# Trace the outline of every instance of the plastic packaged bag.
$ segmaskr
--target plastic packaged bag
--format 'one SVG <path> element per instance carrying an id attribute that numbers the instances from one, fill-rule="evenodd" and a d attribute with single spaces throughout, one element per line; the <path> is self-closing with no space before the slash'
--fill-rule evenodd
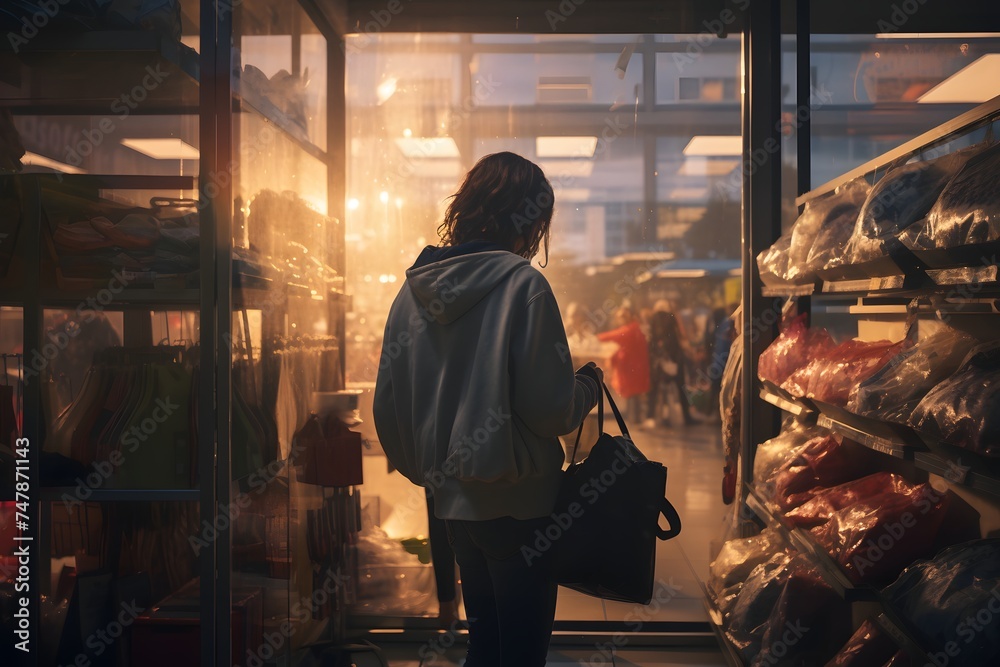
<path id="1" fill-rule="evenodd" d="M 788 325 L 783 328 L 776 339 L 771 343 L 759 357 L 758 366 L 758 377 L 771 382 L 780 387 L 793 372 L 806 365 L 811 360 L 827 353 L 836 347 L 828 331 L 822 328 L 806 327 L 806 313 L 793 317 Z"/>
<path id="2" fill-rule="evenodd" d="M 864 474 L 870 454 L 868 450 L 852 442 L 843 440 L 839 436 L 827 435 L 812 439 L 805 444 L 797 456 L 783 464 L 774 477 L 774 494 L 771 498 L 784 513 L 811 499 L 815 495 L 809 492 L 818 487 L 832 487 L 856 479 Z"/>
<path id="3" fill-rule="evenodd" d="M 926 436 L 991 457 L 1000 457 L 1000 348 L 995 344 L 989 344 L 972 353 L 959 370 L 929 391 L 915 408 L 909 418 L 908 424 Z"/>
<path id="4" fill-rule="evenodd" d="M 1000 634 L 997 630 L 1000 617 L 1000 539 L 982 539 L 947 547 L 930 560 L 919 561 L 906 569 L 897 580 L 884 590 L 884 599 L 890 604 L 920 632 L 925 647 L 932 653 L 943 652 L 950 643 L 953 650 L 947 654 L 949 667 L 968 667 L 1000 664 Z"/>
<path id="5" fill-rule="evenodd" d="M 815 438 L 824 436 L 826 431 L 814 425 L 807 426 L 791 419 L 784 430 L 777 436 L 758 445 L 754 454 L 754 463 L 753 476 L 755 488 L 765 497 L 771 497 L 774 492 L 773 484 L 775 475 L 784 463 L 794 458 L 799 454 L 806 443 Z"/>
<path id="6" fill-rule="evenodd" d="M 844 238 L 845 220 L 853 221 L 867 194 L 867 184 L 861 180 L 846 184 L 827 196 L 805 203 L 802 212 L 786 233 L 782 234 L 772 246 L 757 256 L 758 269 L 765 284 L 805 284 L 816 280 L 816 270 L 839 253 L 839 246 L 835 245 L 838 239 Z M 822 238 L 821 244 L 816 246 L 817 238 Z"/>
<path id="7" fill-rule="evenodd" d="M 884 255 L 882 244 L 884 239 L 898 234 L 913 224 L 923 220 L 948 182 L 979 147 L 945 155 L 939 158 L 906 164 L 889 172 L 875 185 L 856 220 L 856 225 L 844 253 L 848 264 L 864 263 Z"/>
<path id="8" fill-rule="evenodd" d="M 1000 144 L 996 144 L 978 152 L 967 159 L 958 172 L 946 185 L 922 224 L 913 226 L 899 237 L 910 249 L 945 249 L 1000 240 L 1000 197 L 996 184 L 997 175 L 1000 170 Z"/>
<path id="9" fill-rule="evenodd" d="M 904 493 L 912 487 L 901 476 L 883 471 L 833 487 L 816 489 L 810 492 L 811 498 L 786 513 L 785 520 L 794 527 L 811 528 L 825 523 L 838 511 L 855 504 L 869 501 L 873 498 L 883 494 L 888 490 L 898 493 Z"/>
<path id="10" fill-rule="evenodd" d="M 748 576 L 757 566 L 767 561 L 777 553 L 786 549 L 783 540 L 775 530 L 766 529 L 758 535 L 750 537 L 730 540 L 725 543 L 716 558 L 709 566 L 710 576 L 709 587 L 716 595 L 717 601 L 721 602 L 722 592 L 735 586 L 741 587 Z"/>
<path id="11" fill-rule="evenodd" d="M 871 667 L 883 665 L 893 657 L 898 649 L 894 640 L 883 632 L 879 626 L 870 620 L 865 620 L 840 650 L 830 661 L 826 663 L 826 667 Z"/>
<path id="12" fill-rule="evenodd" d="M 950 328 L 944 328 L 896 355 L 880 370 L 858 385 L 847 406 L 850 411 L 863 416 L 905 424 L 919 402 L 931 389 L 956 371 L 963 360 L 977 342 L 975 338 L 963 332 Z"/>
<path id="13" fill-rule="evenodd" d="M 801 665 L 822 665 L 851 635 L 851 616 L 850 605 L 828 585 L 814 567 L 803 565 L 799 567 L 790 566 L 790 574 L 772 611 L 761 641 L 761 649 L 752 662 L 750 667 L 797 667 Z"/>
<path id="14" fill-rule="evenodd" d="M 745 661 L 751 661 L 760 650 L 760 644 L 772 610 L 779 597 L 790 572 L 789 566 L 793 559 L 788 553 L 780 552 L 755 567 L 750 573 L 736 601 L 724 621 L 726 635 L 743 656 Z M 798 556 L 800 562 L 804 557 Z"/>
<path id="15" fill-rule="evenodd" d="M 811 398 L 842 407 L 848 403 L 851 390 L 883 367 L 890 359 L 910 345 L 907 339 L 895 343 L 885 340 L 871 342 L 852 339 L 842 343 L 826 353 L 816 356 L 805 366 L 796 370 L 780 387 L 792 395 Z"/>
<path id="16" fill-rule="evenodd" d="M 863 176 L 838 187 L 833 197 L 824 200 L 829 208 L 823 215 L 824 219 L 806 258 L 806 265 L 809 271 L 816 272 L 845 264 L 845 247 L 854 232 L 859 215 L 872 189 Z"/>
<path id="17" fill-rule="evenodd" d="M 914 559 L 928 555 L 934 544 L 951 500 L 951 492 L 939 492 L 926 483 L 887 492 L 836 511 L 825 524 L 809 530 L 813 539 L 829 553 L 854 583 L 882 584 L 893 579 Z"/>
<path id="18" fill-rule="evenodd" d="M 788 272 L 792 233 L 788 231 L 780 236 L 768 249 L 761 252 L 756 259 L 761 279 L 765 285 L 777 285 L 789 283 Z"/>

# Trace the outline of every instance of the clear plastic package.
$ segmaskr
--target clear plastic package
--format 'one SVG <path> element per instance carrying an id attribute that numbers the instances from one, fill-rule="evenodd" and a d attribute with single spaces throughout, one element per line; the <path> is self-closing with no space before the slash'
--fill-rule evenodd
<path id="1" fill-rule="evenodd" d="M 911 227 L 899 237 L 904 244 L 915 250 L 945 249 L 1000 240 L 1000 197 L 996 185 L 997 174 L 1000 169 L 1000 144 L 995 144 L 978 152 L 967 159 L 958 172 L 945 186 L 923 223 Z"/>
<path id="2" fill-rule="evenodd" d="M 767 380 L 778 386 L 782 385 L 793 372 L 806 365 L 811 360 L 827 353 L 833 349 L 835 345 L 829 333 L 824 328 L 806 327 L 806 313 L 793 318 L 781 331 L 778 336 L 759 357 L 758 366 L 758 376 L 763 380 Z"/>
<path id="3" fill-rule="evenodd" d="M 968 334 L 949 327 L 941 330 L 913 345 L 888 361 L 883 368 L 856 387 L 847 406 L 850 411 L 862 416 L 905 424 L 920 401 L 932 388 L 954 373 L 972 348 L 977 344 L 977 340 Z"/>
<path id="4" fill-rule="evenodd" d="M 793 395 L 810 398 L 843 407 L 848 403 L 851 390 L 879 370 L 891 359 L 910 344 L 907 339 L 894 343 L 887 340 L 870 342 L 851 338 L 824 354 L 814 355 L 812 361 L 795 371 L 780 387 Z"/>
<path id="5" fill-rule="evenodd" d="M 849 638 L 851 631 L 851 617 L 850 606 L 823 578 L 816 568 L 802 561 L 791 564 L 787 581 L 772 611 L 762 637 L 760 650 L 751 663 L 751 667 L 796 667 L 802 665 L 821 665 Z"/>
<path id="6" fill-rule="evenodd" d="M 806 443 L 797 455 L 782 465 L 774 476 L 774 494 L 770 497 L 782 511 L 786 512 L 813 498 L 812 490 L 818 487 L 827 488 L 853 480 L 863 475 L 865 468 L 867 451 L 856 444 L 842 440 L 839 436 L 825 435 L 813 439 Z"/>
<path id="7" fill-rule="evenodd" d="M 722 593 L 734 586 L 741 587 L 748 576 L 757 566 L 767 561 L 777 553 L 786 549 L 783 541 L 777 531 L 766 529 L 758 535 L 750 537 L 733 539 L 726 542 L 717 557 L 709 566 L 710 575 L 709 586 L 718 601 L 721 601 Z"/>
<path id="8" fill-rule="evenodd" d="M 883 665 L 891 659 L 899 649 L 893 639 L 882 631 L 878 625 L 870 620 L 865 620 L 833 658 L 824 667 L 870 667 Z"/>
<path id="9" fill-rule="evenodd" d="M 945 441 L 949 444 L 992 457 L 1000 457 L 1000 348 L 994 342 L 976 349 L 956 372 L 929 391 L 917 405 L 908 419 L 908 424 L 928 438 Z"/>
<path id="10" fill-rule="evenodd" d="M 968 667 L 1000 664 L 1000 634 L 997 630 L 1000 605 L 1000 539 L 980 539 L 952 546 L 941 551 L 933 559 L 916 562 L 905 570 L 898 579 L 884 590 L 884 599 L 920 633 L 923 645 L 932 653 L 944 652 L 950 644 L 952 649 L 948 654 L 950 667 Z"/>
<path id="11" fill-rule="evenodd" d="M 864 178 L 857 178 L 838 187 L 833 196 L 824 201 L 829 208 L 823 214 L 823 221 L 808 252 L 805 262 L 808 271 L 816 272 L 845 264 L 845 247 L 854 232 L 862 207 L 868 199 L 872 188 Z"/>
<path id="12" fill-rule="evenodd" d="M 838 511 L 856 504 L 869 501 L 873 498 L 885 494 L 888 490 L 898 493 L 904 493 L 912 487 L 899 475 L 882 471 L 832 487 L 814 489 L 811 493 L 811 498 L 786 513 L 785 520 L 794 527 L 811 528 L 825 523 Z"/>
<path id="13" fill-rule="evenodd" d="M 754 454 L 753 480 L 755 488 L 766 497 L 772 496 L 774 492 L 774 476 L 784 463 L 795 458 L 806 443 L 815 438 L 824 436 L 826 431 L 814 425 L 807 426 L 792 419 L 780 434 L 758 445 Z"/>
<path id="14" fill-rule="evenodd" d="M 907 164 L 894 169 L 879 180 L 872 190 L 856 220 L 856 225 L 844 253 L 848 264 L 858 264 L 875 259 L 885 254 L 882 244 L 885 238 L 895 236 L 912 225 L 924 219 L 949 181 L 978 147 L 952 153 L 933 159 Z"/>
<path id="15" fill-rule="evenodd" d="M 892 580 L 915 558 L 927 556 L 934 545 L 951 500 L 951 492 L 939 492 L 926 483 L 902 488 L 897 492 L 893 490 L 846 507 L 833 513 L 827 522 L 810 530 L 811 537 L 828 552 L 853 582 L 880 585 Z"/>

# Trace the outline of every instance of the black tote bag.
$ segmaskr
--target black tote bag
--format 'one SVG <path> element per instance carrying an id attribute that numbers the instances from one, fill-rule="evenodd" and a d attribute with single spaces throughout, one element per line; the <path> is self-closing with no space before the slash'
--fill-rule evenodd
<path id="1" fill-rule="evenodd" d="M 553 579 L 559 584 L 588 595 L 610 600 L 647 604 L 651 601 L 654 584 L 656 541 L 675 538 L 681 531 L 680 517 L 665 496 L 667 471 L 664 465 L 647 459 L 633 443 L 621 414 L 605 384 L 603 388 L 621 431 L 620 437 L 604 433 L 603 395 L 598 403 L 599 439 L 583 462 L 574 462 L 583 428 L 578 432 L 569 468 L 564 472 L 551 526 L 546 532 L 552 544 L 549 565 Z M 657 524 L 661 513 L 671 526 L 666 531 Z"/>

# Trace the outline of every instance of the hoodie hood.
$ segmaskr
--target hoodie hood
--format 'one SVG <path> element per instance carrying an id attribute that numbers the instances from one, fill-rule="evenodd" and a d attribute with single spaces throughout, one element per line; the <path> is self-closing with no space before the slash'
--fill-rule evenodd
<path id="1" fill-rule="evenodd" d="M 528 260 L 505 250 L 486 250 L 451 256 L 445 259 L 423 263 L 419 261 L 406 272 L 407 283 L 421 306 L 441 324 L 448 324 L 460 318 L 520 267 L 529 265 Z M 420 256 L 425 261 L 434 257 L 425 257 L 426 252 Z"/>

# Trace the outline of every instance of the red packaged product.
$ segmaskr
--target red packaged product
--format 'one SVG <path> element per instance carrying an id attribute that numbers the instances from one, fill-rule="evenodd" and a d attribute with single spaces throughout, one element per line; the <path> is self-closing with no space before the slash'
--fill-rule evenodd
<path id="1" fill-rule="evenodd" d="M 828 585 L 815 568 L 800 568 L 791 572 L 778 599 L 774 605 L 761 641 L 761 649 L 752 662 L 750 667 L 772 667 L 776 665 L 819 665 L 849 638 L 851 630 L 850 620 L 851 616 L 850 605 Z"/>
<path id="2" fill-rule="evenodd" d="M 811 496 L 811 498 L 785 514 L 786 522 L 795 527 L 812 528 L 826 522 L 836 512 L 852 505 L 869 500 L 890 490 L 897 493 L 904 493 L 913 487 L 901 477 L 887 472 L 880 472 L 833 487 L 813 489 L 801 496 Z"/>
<path id="3" fill-rule="evenodd" d="M 841 566 L 853 582 L 875 584 L 888 583 L 917 558 L 925 557 L 932 548 L 950 503 L 950 492 L 939 492 L 927 484 L 920 484 L 898 492 L 890 490 L 883 494 L 835 512 L 826 523 L 810 530 L 812 536 Z"/>
<path id="4" fill-rule="evenodd" d="M 910 345 L 906 338 L 896 343 L 886 340 L 871 342 L 852 339 L 844 342 L 820 356 L 814 356 L 811 362 L 795 371 L 780 387 L 793 395 L 811 398 L 840 406 L 846 406 L 853 388 L 879 371 L 890 359 Z"/>
<path id="5" fill-rule="evenodd" d="M 834 348 L 834 342 L 826 329 L 806 327 L 806 313 L 797 316 L 782 330 L 778 336 L 759 357 L 758 366 L 758 377 L 779 386 L 795 371 L 804 366 L 819 355 L 823 355 Z"/>
<path id="6" fill-rule="evenodd" d="M 885 634 L 878 625 L 867 619 L 862 624 L 835 656 L 824 667 L 871 667 L 882 665 L 892 658 L 898 648 L 892 638 Z"/>
<path id="7" fill-rule="evenodd" d="M 836 436 L 828 435 L 813 439 L 807 443 L 796 457 L 783 464 L 775 477 L 774 484 L 775 491 L 774 500 L 782 510 L 786 512 L 812 499 L 815 494 L 809 492 L 817 487 L 831 487 L 857 478 L 865 469 L 865 465 L 860 465 L 856 444 L 852 447 Z"/>

